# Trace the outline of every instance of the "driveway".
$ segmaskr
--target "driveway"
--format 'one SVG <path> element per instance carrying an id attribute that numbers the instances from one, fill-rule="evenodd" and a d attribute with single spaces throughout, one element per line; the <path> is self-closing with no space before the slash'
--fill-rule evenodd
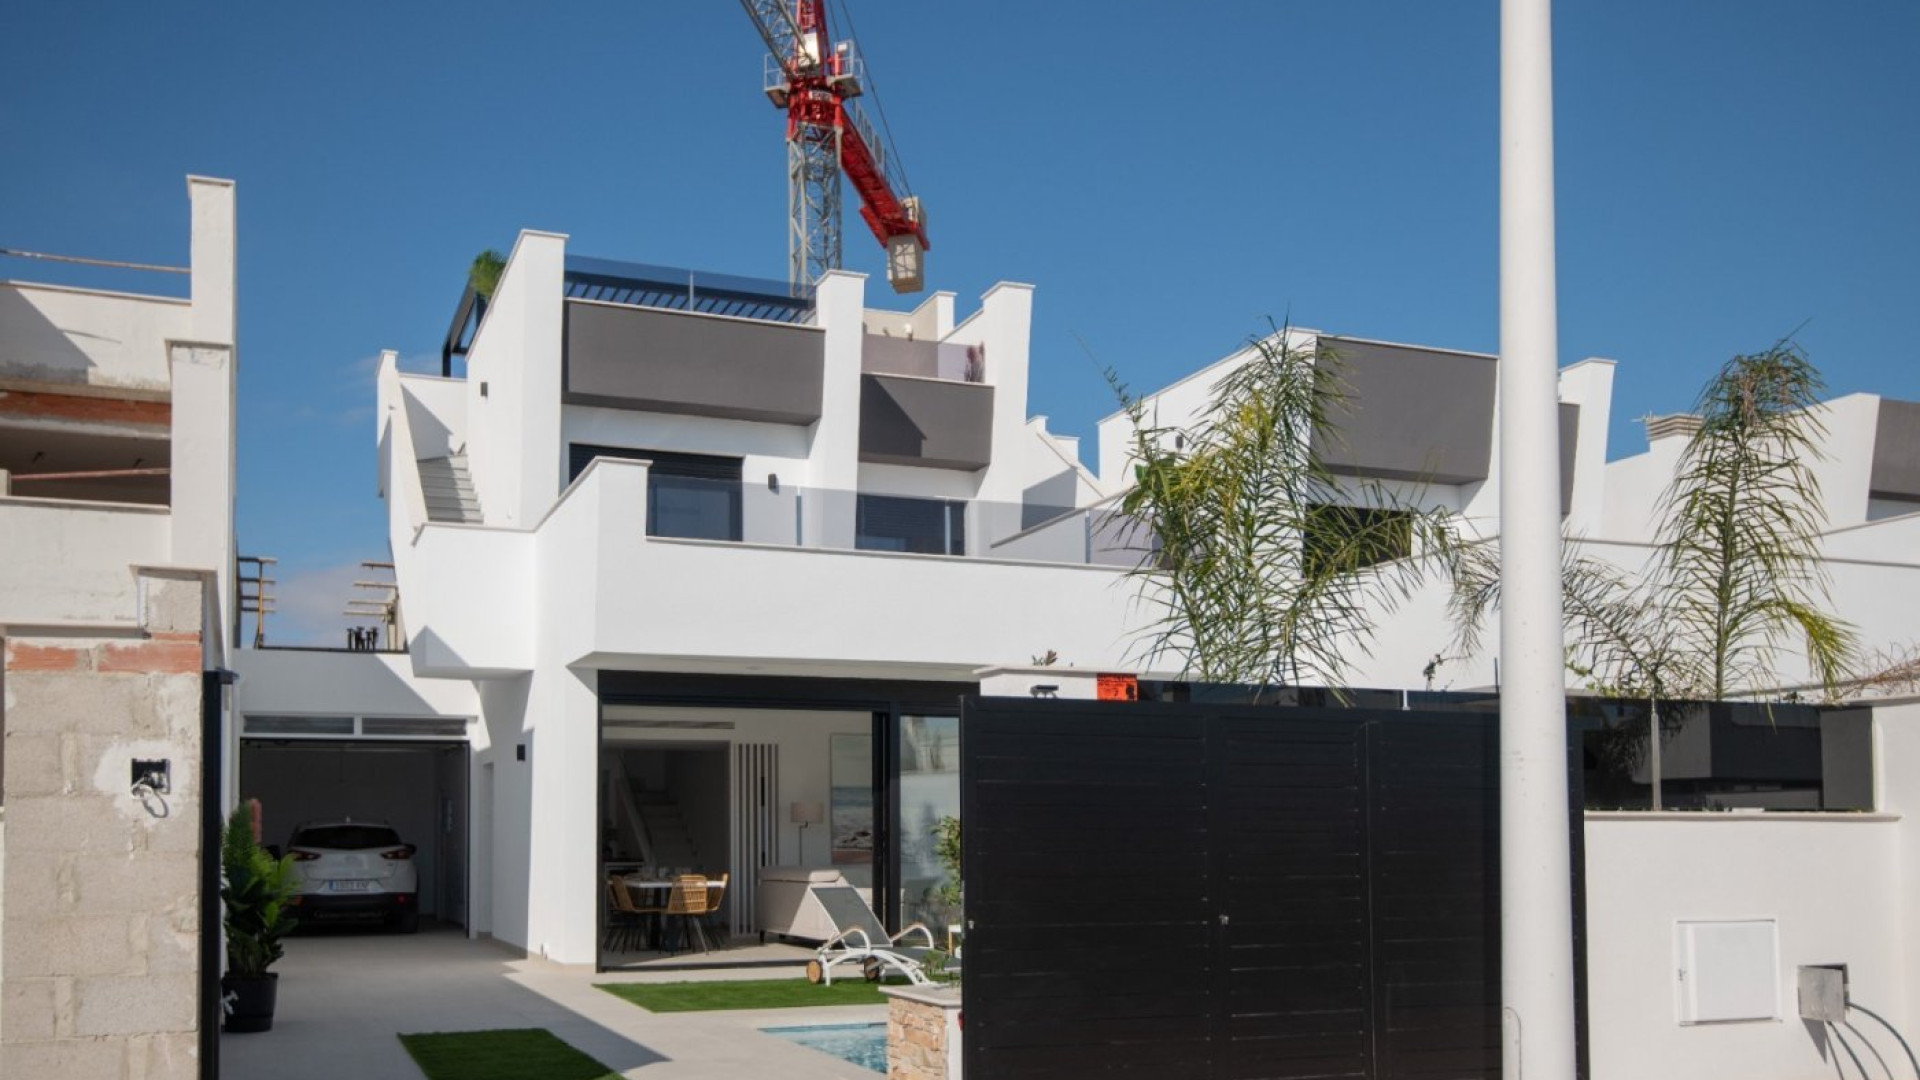
<path id="1" fill-rule="evenodd" d="M 701 1080 L 775 1075 L 794 1080 L 875 1080 L 878 1074 L 758 1031 L 759 1027 L 884 1021 L 885 1005 L 655 1015 L 594 988 L 596 982 L 783 977 L 793 970 L 589 975 L 523 959 L 492 943 L 469 941 L 461 931 L 423 927 L 419 935 L 339 934 L 289 939 L 281 964 L 276 1020 L 271 1032 L 220 1037 L 222 1080 L 422 1080 L 397 1038 L 398 1033 L 537 1027 L 548 1030 L 622 1074 L 643 1080 Z"/>

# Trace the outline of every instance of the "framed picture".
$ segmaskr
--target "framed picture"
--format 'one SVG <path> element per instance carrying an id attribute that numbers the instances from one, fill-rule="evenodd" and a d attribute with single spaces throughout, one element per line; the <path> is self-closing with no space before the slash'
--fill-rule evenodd
<path id="1" fill-rule="evenodd" d="M 875 823 L 872 784 L 872 740 L 870 734 L 848 734 L 830 735 L 831 862 L 836 865 L 871 864 L 873 857 Z"/>

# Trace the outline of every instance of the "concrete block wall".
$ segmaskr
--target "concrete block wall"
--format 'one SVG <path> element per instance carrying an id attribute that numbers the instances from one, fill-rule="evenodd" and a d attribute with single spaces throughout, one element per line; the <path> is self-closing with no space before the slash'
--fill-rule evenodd
<path id="1" fill-rule="evenodd" d="M 5 876 L 0 881 L 0 934 L 6 961 L 0 973 L 0 1076 L 160 1080 L 197 1077 L 200 823 L 203 780 L 199 777 L 204 620 L 210 587 L 199 573 L 137 570 L 143 626 L 138 637 L 9 637 L 5 642 L 4 721 Z M 142 799 L 131 792 L 131 763 L 135 758 L 169 760 L 171 791 Z"/>

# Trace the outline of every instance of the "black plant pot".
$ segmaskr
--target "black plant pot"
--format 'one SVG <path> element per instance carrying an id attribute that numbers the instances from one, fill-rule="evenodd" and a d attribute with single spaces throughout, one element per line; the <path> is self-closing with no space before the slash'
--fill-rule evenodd
<path id="1" fill-rule="evenodd" d="M 223 997 L 229 1001 L 231 1007 L 225 1019 L 224 1030 L 231 1033 L 248 1033 L 269 1031 L 272 1026 L 277 994 L 277 973 L 269 973 L 262 976 L 225 976 L 222 980 Z"/>

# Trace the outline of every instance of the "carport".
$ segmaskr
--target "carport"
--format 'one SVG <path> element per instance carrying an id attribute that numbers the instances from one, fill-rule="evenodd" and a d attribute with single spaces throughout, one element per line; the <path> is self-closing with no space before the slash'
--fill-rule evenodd
<path id="1" fill-rule="evenodd" d="M 468 817 L 468 748 L 466 740 L 370 736 L 349 739 L 257 736 L 261 721 L 251 717 L 241 745 L 239 774 L 241 798 L 261 800 L 263 842 L 283 848 L 296 826 L 308 821 L 382 821 L 394 827 L 405 842 L 415 844 L 421 914 L 464 927 L 467 921 Z"/>
<path id="2" fill-rule="evenodd" d="M 477 709 L 469 686 L 412 678 L 405 654 L 302 648 L 256 648 L 236 651 L 240 723 L 230 736 L 229 797 L 261 801 L 263 842 L 283 850 L 297 825 L 312 821 L 381 821 L 391 826 L 416 849 L 420 914 L 466 928 L 471 919 L 471 718 Z"/>

